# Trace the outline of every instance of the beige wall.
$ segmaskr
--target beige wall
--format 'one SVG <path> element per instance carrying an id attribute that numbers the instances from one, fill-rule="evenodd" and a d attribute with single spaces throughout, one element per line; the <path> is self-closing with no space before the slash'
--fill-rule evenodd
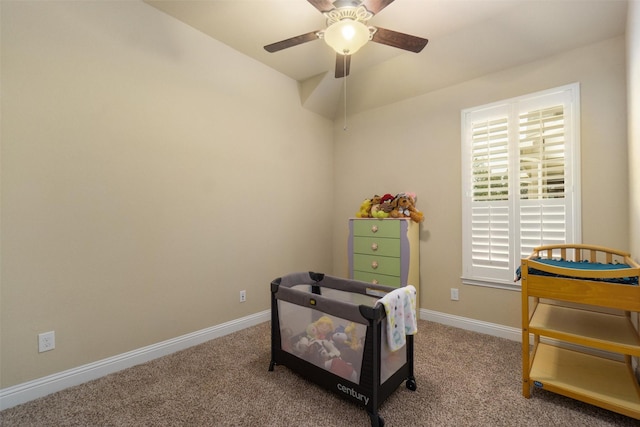
<path id="1" fill-rule="evenodd" d="M 460 119 L 461 109 L 575 82 L 581 84 L 582 214 L 583 242 L 629 250 L 626 97 L 625 74 L 625 39 L 620 37 L 519 67 L 493 74 L 388 106 L 358 114 L 349 119 L 348 131 L 342 131 L 342 123 L 335 124 L 335 196 L 338 218 L 353 216 L 362 200 L 375 193 L 412 191 L 418 194 L 418 208 L 424 212 L 426 219 L 421 228 L 421 308 L 519 328 L 520 320 L 520 292 L 481 287 L 461 285 L 461 212 Z M 337 273 L 346 274 L 346 220 L 337 222 L 334 228 L 334 267 Z M 460 302 L 449 301 L 451 287 L 459 288 Z"/>
<path id="2" fill-rule="evenodd" d="M 629 150 L 630 220 L 630 249 L 636 260 L 640 263 L 640 166 L 640 120 L 640 1 L 634 0 L 629 2 L 629 10 L 627 28 L 627 70 L 629 121 Z"/>
<path id="3" fill-rule="evenodd" d="M 2 248 L 1 282 L 0 389 L 269 309 L 269 281 L 283 274 L 301 270 L 329 271 L 331 267 L 331 217 L 318 205 L 332 198 L 332 123 L 300 107 L 296 83 L 140 2 L 1 2 L 2 78 L 1 176 Z M 56 331 L 56 350 L 37 353 L 37 333 Z M 248 302 L 239 304 L 240 289 L 247 290 Z"/>

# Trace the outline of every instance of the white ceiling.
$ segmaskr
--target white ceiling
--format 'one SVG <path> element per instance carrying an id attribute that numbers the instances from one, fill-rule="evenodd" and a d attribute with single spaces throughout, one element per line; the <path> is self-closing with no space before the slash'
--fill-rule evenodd
<path id="1" fill-rule="evenodd" d="M 349 113 L 384 105 L 494 72 L 623 34 L 626 28 L 627 0 L 396 0 L 370 20 L 369 24 L 430 39 L 424 51 L 417 54 L 371 42 L 352 56 L 348 83 Z M 301 102 L 304 107 L 330 118 L 335 118 L 342 105 L 343 80 L 334 78 L 335 53 L 320 39 L 274 53 L 267 53 L 262 46 L 281 40 L 325 28 L 325 17 L 306 0 L 144 0 L 149 4 L 227 45 L 300 82 Z"/>

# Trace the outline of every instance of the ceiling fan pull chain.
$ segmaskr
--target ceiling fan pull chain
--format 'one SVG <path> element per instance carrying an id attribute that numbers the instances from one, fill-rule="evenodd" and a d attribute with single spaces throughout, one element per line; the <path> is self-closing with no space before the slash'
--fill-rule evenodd
<path id="1" fill-rule="evenodd" d="M 344 82 L 343 90 L 344 94 L 344 123 L 343 130 L 346 131 L 348 130 L 347 123 L 347 76 L 346 74 L 343 78 Z M 346 61 L 347 55 L 346 52 L 344 56 L 343 54 L 343 69 L 346 70 Z"/>

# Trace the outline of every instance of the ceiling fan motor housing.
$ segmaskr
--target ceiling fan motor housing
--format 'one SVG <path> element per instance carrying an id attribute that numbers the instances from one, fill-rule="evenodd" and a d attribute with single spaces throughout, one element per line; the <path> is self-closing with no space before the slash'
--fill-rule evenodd
<path id="1" fill-rule="evenodd" d="M 324 12 L 324 14 L 327 19 L 327 27 L 344 19 L 348 19 L 366 24 L 367 21 L 373 17 L 373 14 L 366 9 L 365 7 L 360 5 L 356 7 L 350 6 L 339 7 L 328 12 Z"/>
<path id="2" fill-rule="evenodd" d="M 347 7 L 352 8 L 356 8 L 362 4 L 364 0 L 335 0 L 333 3 L 333 7 L 336 9 L 344 8 Z"/>

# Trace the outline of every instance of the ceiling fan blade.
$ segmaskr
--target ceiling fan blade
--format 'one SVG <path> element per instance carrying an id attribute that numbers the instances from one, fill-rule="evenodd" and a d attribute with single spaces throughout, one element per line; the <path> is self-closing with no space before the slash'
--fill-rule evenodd
<path id="1" fill-rule="evenodd" d="M 320 31 L 316 31 L 307 33 L 274 43 L 264 46 L 264 49 L 271 53 L 279 51 L 284 49 L 302 44 L 310 41 L 317 40 L 319 36 L 316 34 Z"/>
<path id="2" fill-rule="evenodd" d="M 333 10 L 335 8 L 332 1 L 330 0 L 308 0 L 308 2 L 312 4 L 316 9 L 323 13 L 326 12 Z"/>
<path id="3" fill-rule="evenodd" d="M 413 52 L 418 53 L 425 47 L 428 42 L 428 39 L 397 32 L 395 31 L 377 27 L 377 31 L 373 35 L 372 41 Z"/>
<path id="4" fill-rule="evenodd" d="M 376 14 L 378 13 L 394 1 L 395 0 L 364 0 L 362 4 L 368 10 L 375 15 Z"/>
<path id="5" fill-rule="evenodd" d="M 335 78 L 340 78 L 345 77 L 349 75 L 351 55 L 344 55 L 336 53 L 336 57 Z"/>

